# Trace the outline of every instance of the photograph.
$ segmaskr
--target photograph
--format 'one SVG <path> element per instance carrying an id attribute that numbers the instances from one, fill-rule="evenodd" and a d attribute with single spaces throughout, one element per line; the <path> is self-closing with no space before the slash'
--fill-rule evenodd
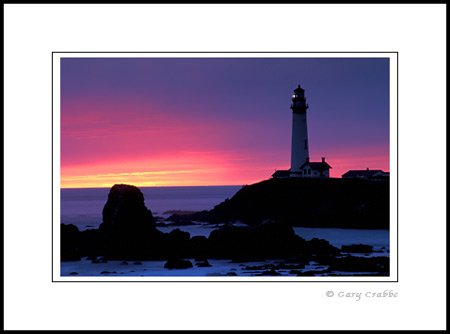
<path id="1" fill-rule="evenodd" d="M 447 329 L 446 262 L 446 133 L 446 4 L 201 4 L 125 3 L 15 4 L 4 4 L 4 308 L 4 330 L 90 331 L 155 330 L 261 330 L 266 331 L 443 330 Z"/>
<path id="2" fill-rule="evenodd" d="M 267 53 L 55 53 L 53 57 L 53 127 L 56 134 L 53 141 L 54 173 L 54 280 L 99 280 L 274 281 L 343 280 L 392 281 L 396 279 L 395 241 L 391 233 L 397 229 L 396 204 L 396 124 L 391 121 L 396 118 L 396 65 L 396 53 Z"/>

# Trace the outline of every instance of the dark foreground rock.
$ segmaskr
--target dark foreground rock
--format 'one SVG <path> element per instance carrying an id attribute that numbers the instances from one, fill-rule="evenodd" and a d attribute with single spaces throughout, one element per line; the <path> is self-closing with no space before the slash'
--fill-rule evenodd
<path id="1" fill-rule="evenodd" d="M 61 261 L 77 261 L 81 259 L 81 252 L 79 251 L 80 243 L 80 233 L 79 228 L 72 224 L 61 224 L 61 234 L 60 232 L 61 240 L 61 246 L 60 251 Z"/>
<path id="2" fill-rule="evenodd" d="M 388 275 L 390 270 L 389 265 L 389 257 L 375 257 L 369 258 L 350 256 L 346 256 L 341 258 L 335 258 L 330 265 L 329 270 L 333 271 L 350 272 L 363 272 L 376 273 L 386 275 Z"/>
<path id="3" fill-rule="evenodd" d="M 373 246 L 361 244 L 353 244 L 351 245 L 345 245 L 341 246 L 341 251 L 347 253 L 372 253 L 373 251 Z"/>
<path id="4" fill-rule="evenodd" d="M 276 258 L 290 258 L 305 255 L 319 254 L 340 255 L 339 249 L 330 245 L 327 241 L 323 240 L 315 239 L 308 241 L 295 234 L 293 228 L 285 224 L 272 221 L 266 221 L 258 225 L 246 227 L 239 227 L 230 225 L 226 225 L 218 229 L 212 231 L 208 239 L 208 248 L 209 256 L 217 258 L 226 258 L 239 259 L 239 263 L 246 259 L 265 258 L 263 259 Z"/>
<path id="5" fill-rule="evenodd" d="M 169 260 L 165 263 L 164 268 L 171 269 L 184 269 L 191 268 L 193 267 L 192 263 L 188 260 L 182 260 L 176 259 L 174 260 Z"/>

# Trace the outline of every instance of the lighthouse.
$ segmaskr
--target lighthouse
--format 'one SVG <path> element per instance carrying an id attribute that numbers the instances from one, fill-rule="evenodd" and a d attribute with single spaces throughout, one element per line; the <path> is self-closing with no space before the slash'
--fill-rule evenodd
<path id="1" fill-rule="evenodd" d="M 306 111 L 308 108 L 304 94 L 305 91 L 299 86 L 294 91 L 291 108 L 293 113 L 292 128 L 291 161 L 291 168 L 288 170 L 276 170 L 272 175 L 273 178 L 289 178 L 293 177 L 310 178 L 330 178 L 329 170 L 332 168 L 325 160 L 323 156 L 321 162 L 310 162 L 309 151 L 307 124 L 307 115 Z"/>
<path id="2" fill-rule="evenodd" d="M 292 124 L 292 133 L 291 156 L 291 162 L 290 177 L 302 177 L 302 173 L 301 168 L 304 163 L 309 160 L 309 150 L 307 124 L 307 110 L 309 106 L 306 104 L 306 100 L 304 94 L 305 91 L 298 84 L 298 88 L 295 89 L 292 98 L 292 103 L 291 107 L 293 115 Z"/>

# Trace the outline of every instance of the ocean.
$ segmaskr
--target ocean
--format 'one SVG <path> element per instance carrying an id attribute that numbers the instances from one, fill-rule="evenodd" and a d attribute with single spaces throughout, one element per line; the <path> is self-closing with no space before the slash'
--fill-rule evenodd
<path id="1" fill-rule="evenodd" d="M 198 186 L 196 187 L 139 187 L 143 194 L 147 208 L 151 210 L 155 217 L 168 218 L 173 212 L 182 211 L 189 211 L 193 212 L 212 209 L 227 198 L 231 198 L 242 186 Z M 84 259 L 81 261 L 61 262 L 61 276 L 67 276 L 74 272 L 82 276 L 106 276 L 100 272 L 112 272 L 127 276 L 223 276 L 237 271 L 241 275 L 251 275 L 251 272 L 239 272 L 240 268 L 235 264 L 221 260 L 213 261 L 215 265 L 209 268 L 193 268 L 175 271 L 162 268 L 163 264 L 153 261 L 146 261 L 146 269 L 141 266 L 129 266 L 127 271 L 117 271 L 119 264 L 112 261 L 106 264 L 98 264 L 92 265 L 90 261 Z M 61 223 L 75 225 L 81 230 L 98 228 L 102 221 L 102 211 L 107 199 L 110 188 L 92 188 L 70 189 L 61 189 Z M 359 256 L 389 256 L 389 230 L 368 230 L 325 228 L 312 228 L 294 227 L 295 233 L 307 240 L 314 238 L 325 239 L 332 245 L 339 248 L 343 245 L 358 244 L 367 244 L 373 246 L 376 252 Z M 162 231 L 166 233 L 176 228 L 189 232 L 191 236 L 201 235 L 208 236 L 214 227 L 207 224 L 199 223 L 198 225 L 157 227 Z M 307 268 L 313 270 L 314 266 Z"/>
<path id="2" fill-rule="evenodd" d="M 139 187 L 144 196 L 146 207 L 151 210 L 154 216 L 158 216 L 166 218 L 171 215 L 173 211 L 192 211 L 194 212 L 213 209 L 218 204 L 227 198 L 231 198 L 243 186 L 197 186 L 195 187 Z M 85 188 L 69 189 L 65 188 L 61 190 L 61 223 L 76 225 L 80 230 L 84 230 L 88 228 L 98 228 L 102 221 L 102 211 L 107 199 L 110 188 Z"/>

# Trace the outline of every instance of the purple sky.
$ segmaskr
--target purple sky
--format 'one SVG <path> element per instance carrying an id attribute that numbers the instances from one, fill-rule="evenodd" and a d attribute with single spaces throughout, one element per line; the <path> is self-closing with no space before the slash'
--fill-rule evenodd
<path id="1" fill-rule="evenodd" d="M 61 187 L 109 186 L 113 183 L 126 182 L 138 185 L 203 185 L 248 184 L 269 178 L 275 169 L 289 169 L 290 162 L 292 114 L 290 108 L 292 91 L 300 84 L 304 90 L 308 105 L 309 150 L 312 161 L 319 161 L 323 155 L 332 167 L 331 177 L 339 177 L 349 169 L 363 169 L 367 167 L 389 171 L 389 58 L 62 58 L 61 64 Z"/>

